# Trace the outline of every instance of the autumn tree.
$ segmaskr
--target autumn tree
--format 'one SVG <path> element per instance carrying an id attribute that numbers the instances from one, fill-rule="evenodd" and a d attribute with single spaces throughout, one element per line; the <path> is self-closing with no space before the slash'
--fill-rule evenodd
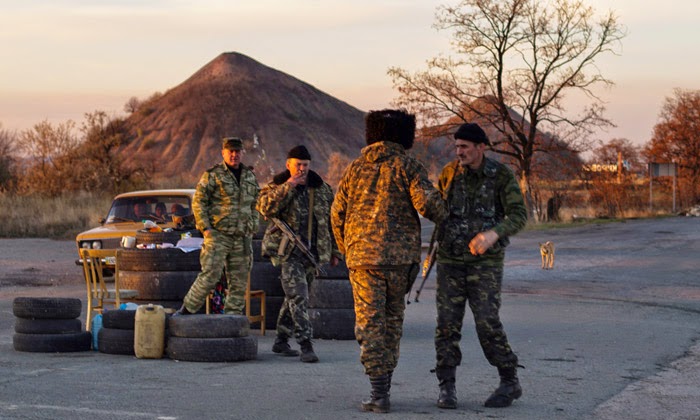
<path id="1" fill-rule="evenodd" d="M 471 119 L 485 125 L 491 137 L 493 150 L 513 160 L 532 217 L 533 199 L 530 187 L 533 161 L 536 152 L 551 152 L 554 145 L 551 141 L 555 137 L 559 145 L 582 151 L 587 149 L 587 135 L 597 128 L 612 125 L 603 115 L 604 106 L 593 90 L 599 86 L 611 85 L 612 81 L 602 75 L 595 61 L 603 54 L 616 53 L 626 32 L 612 11 L 597 20 L 593 10 L 581 1 L 555 0 L 549 3 L 530 0 L 463 0 L 456 6 L 439 6 L 434 28 L 451 33 L 457 58 L 439 56 L 428 61 L 428 69 L 414 74 L 395 66 L 388 71 L 400 95 L 395 104 L 415 112 L 429 136 L 436 137 L 453 132 L 455 126 Z M 591 103 L 576 116 L 566 112 L 564 101 L 566 94 L 583 93 Z"/>
<path id="2" fill-rule="evenodd" d="M 15 176 L 16 158 L 15 153 L 16 133 L 12 131 L 3 128 L 0 122 L 0 193 L 9 190 L 12 186 Z"/>
<path id="3" fill-rule="evenodd" d="M 658 123 L 654 126 L 652 139 L 645 147 L 643 153 L 649 162 L 668 163 L 677 163 L 679 167 L 679 176 L 680 182 L 679 189 L 682 206 L 688 206 L 700 202 L 700 90 L 675 89 L 673 96 L 666 98 L 661 110 Z"/>

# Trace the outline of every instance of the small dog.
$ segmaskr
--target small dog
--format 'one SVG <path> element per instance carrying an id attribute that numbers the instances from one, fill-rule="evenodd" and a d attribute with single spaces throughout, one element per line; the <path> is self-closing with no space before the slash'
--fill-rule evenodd
<path id="1" fill-rule="evenodd" d="M 554 262 L 555 256 L 555 247 L 553 242 L 547 240 L 547 242 L 539 244 L 542 261 L 542 269 L 553 269 Z"/>

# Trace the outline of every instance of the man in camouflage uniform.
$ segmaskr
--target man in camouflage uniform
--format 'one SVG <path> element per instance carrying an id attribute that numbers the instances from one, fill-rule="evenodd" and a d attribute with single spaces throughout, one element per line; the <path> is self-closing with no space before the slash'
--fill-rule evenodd
<path id="1" fill-rule="evenodd" d="M 457 159 L 444 167 L 439 179 L 439 189 L 448 202 L 449 216 L 439 229 L 437 260 L 437 308 L 438 312 L 435 342 L 437 358 L 436 372 L 440 388 L 437 405 L 441 408 L 457 408 L 455 381 L 456 366 L 460 365 L 462 357 L 459 344 L 467 301 L 474 316 L 477 334 L 484 353 L 490 364 L 497 367 L 501 380 L 500 385 L 485 402 L 486 407 L 505 407 L 521 396 L 522 392 L 516 373 L 518 359 L 511 349 L 499 317 L 505 248 L 509 242 L 508 237 L 518 232 L 525 226 L 527 216 L 521 191 L 512 172 L 504 165 L 483 155 L 489 141 L 483 130 L 475 123 L 461 125 L 454 135 Z"/>
<path id="2" fill-rule="evenodd" d="M 437 222 L 446 216 L 446 205 L 429 180 L 425 168 L 416 160 L 405 153 L 414 144 L 415 116 L 398 110 L 371 111 L 366 118 L 366 141 L 368 145 L 362 149 L 361 156 L 351 163 L 343 175 L 331 212 L 333 231 L 349 268 L 354 297 L 356 318 L 355 335 L 361 349 L 360 359 L 372 387 L 370 398 L 362 402 L 363 411 L 390 412 L 389 393 L 393 371 L 397 366 L 405 305 L 405 296 L 416 279 L 421 253 L 421 227 L 418 213 Z"/>
<path id="3" fill-rule="evenodd" d="M 204 304 L 210 292 L 221 278 L 224 267 L 227 276 L 228 294 L 225 301 L 224 310 L 226 314 L 244 314 L 245 301 L 244 297 L 249 272 L 252 266 L 252 234 L 257 231 L 259 220 L 259 213 L 254 209 L 259 191 L 259 187 L 252 169 L 240 163 L 243 152 L 242 140 L 234 137 L 223 138 L 222 149 L 223 161 L 203 173 L 197 186 L 192 205 L 197 227 L 205 236 L 200 256 L 201 271 L 185 297 L 182 306 L 175 315 L 185 315 L 198 312 Z"/>
<path id="4" fill-rule="evenodd" d="M 304 243 L 319 264 L 330 262 L 332 266 L 337 265 L 341 256 L 338 250 L 330 228 L 330 208 L 333 201 L 333 190 L 316 172 L 309 170 L 311 156 L 305 146 L 301 145 L 293 148 L 288 152 L 285 171 L 274 176 L 273 181 L 264 187 L 258 200 L 257 209 L 266 218 L 277 218 L 287 223 L 294 232 Z M 271 351 L 284 356 L 298 356 L 299 352 L 291 348 L 288 341 L 293 335 L 300 345 L 302 362 L 311 363 L 319 361 L 311 342 L 313 332 L 308 313 L 309 292 L 308 287 L 317 274 L 312 262 L 283 233 L 274 223 L 269 222 L 262 243 L 262 254 L 271 258 L 273 265 L 281 265 L 281 281 L 285 295 L 277 322 L 277 336 Z"/>

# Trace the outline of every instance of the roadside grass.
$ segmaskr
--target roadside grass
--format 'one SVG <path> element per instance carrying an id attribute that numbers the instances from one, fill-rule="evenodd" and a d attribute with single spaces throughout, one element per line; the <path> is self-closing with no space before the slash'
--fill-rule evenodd
<path id="1" fill-rule="evenodd" d="M 74 239 L 79 232 L 99 225 L 99 220 L 107 215 L 113 196 L 94 193 L 86 193 L 84 194 L 73 194 L 52 198 L 36 196 L 14 196 L 0 193 L 0 238 L 24 238 L 31 237 L 57 239 Z"/>

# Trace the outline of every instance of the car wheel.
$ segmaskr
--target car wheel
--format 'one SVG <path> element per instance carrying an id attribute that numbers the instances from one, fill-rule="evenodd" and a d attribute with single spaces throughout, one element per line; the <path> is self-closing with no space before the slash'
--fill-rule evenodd
<path id="1" fill-rule="evenodd" d="M 181 301 L 185 297 L 200 271 L 132 271 L 120 269 L 119 274 L 120 288 L 135 290 L 138 292 L 138 298 L 142 300 L 177 300 Z"/>
<path id="2" fill-rule="evenodd" d="M 221 338 L 244 337 L 249 335 L 250 327 L 247 317 L 242 315 L 198 315 L 194 315 L 170 317 L 168 321 L 168 325 L 171 337 L 206 338 Z"/>
<path id="3" fill-rule="evenodd" d="M 353 297 L 352 286 L 348 278 L 342 279 L 328 279 L 316 278 L 309 286 L 309 306 L 315 308 L 329 308 L 350 309 L 354 308 L 354 301 Z"/>
<path id="4" fill-rule="evenodd" d="M 13 346 L 16 351 L 53 353 L 89 351 L 91 347 L 91 334 L 88 332 L 74 332 L 76 333 L 54 334 L 33 334 L 15 333 L 13 336 Z"/>
<path id="5" fill-rule="evenodd" d="M 121 251 L 119 262 L 119 270 L 134 271 L 201 271 L 200 259 L 200 251 L 185 252 L 176 248 L 167 248 L 165 249 L 125 249 Z"/>
<path id="6" fill-rule="evenodd" d="M 102 322 L 103 328 L 113 329 L 134 330 L 135 326 L 135 318 L 136 310 L 111 310 L 107 311 L 104 311 L 102 315 Z"/>
<path id="7" fill-rule="evenodd" d="M 78 318 L 81 312 L 82 306 L 80 299 L 70 298 L 17 297 L 13 301 L 13 314 L 17 317 L 31 319 L 69 319 Z"/>
<path id="8" fill-rule="evenodd" d="M 98 332 L 98 348 L 101 353 L 125 355 L 135 355 L 134 346 L 134 330 L 110 328 L 106 328 L 103 326 Z"/>
<path id="9" fill-rule="evenodd" d="M 234 362 L 239 361 L 252 360 L 257 357 L 257 337 L 252 336 L 225 338 L 202 338 L 174 337 L 170 336 L 168 340 L 167 351 L 168 357 L 174 360 L 198 362 Z"/>
<path id="10" fill-rule="evenodd" d="M 313 334 L 314 338 L 323 339 L 350 340 L 355 338 L 354 330 L 355 326 L 355 314 L 354 309 L 331 309 L 309 308 L 309 316 L 313 329 Z"/>
<path id="11" fill-rule="evenodd" d="M 82 331 L 82 322 L 78 319 L 37 319 L 15 318 L 15 332 L 25 334 L 58 334 L 77 333 Z"/>

